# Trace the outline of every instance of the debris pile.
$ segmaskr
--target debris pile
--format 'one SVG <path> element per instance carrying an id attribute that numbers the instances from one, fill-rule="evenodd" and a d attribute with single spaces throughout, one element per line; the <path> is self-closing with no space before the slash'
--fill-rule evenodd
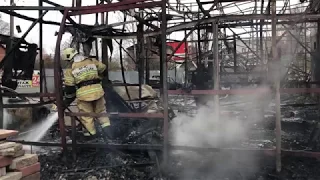
<path id="1" fill-rule="evenodd" d="M 45 154 L 40 155 L 39 158 L 41 165 L 41 176 L 50 179 L 64 179 L 73 180 L 82 179 L 86 180 L 101 179 L 105 178 L 108 179 L 149 179 L 150 174 L 156 170 L 155 163 L 152 163 L 145 153 L 137 152 L 132 152 L 128 153 L 122 152 L 110 152 L 109 150 L 81 149 L 77 154 L 77 160 L 73 160 L 71 153 L 66 156 L 66 159 L 64 159 L 60 151 L 52 151 Z"/>
<path id="2" fill-rule="evenodd" d="M 170 150 L 169 164 L 163 170 L 161 166 L 161 151 L 122 150 L 87 148 L 77 148 L 76 161 L 70 151 L 64 159 L 59 148 L 55 151 L 52 147 L 46 147 L 39 150 L 39 160 L 41 164 L 41 177 L 44 179 L 58 179 L 71 180 L 82 179 L 86 180 L 111 179 L 151 179 L 164 177 L 174 180 L 184 179 L 188 180 L 217 179 L 223 179 L 236 180 L 240 179 L 253 180 L 302 179 L 315 180 L 320 178 L 319 170 L 320 162 L 314 158 L 299 157 L 284 155 L 282 161 L 282 173 L 276 173 L 275 168 L 275 161 L 274 157 L 256 154 L 251 151 L 235 151 L 233 154 L 228 151 L 212 152 L 205 152 L 200 150 L 195 152 L 182 151 L 176 154 Z M 224 110 L 227 114 L 228 119 L 224 123 L 230 123 L 238 119 L 245 124 L 247 130 L 243 136 L 239 141 L 228 144 L 227 148 L 259 149 L 262 148 L 269 149 L 275 146 L 274 130 L 275 113 L 272 109 L 274 105 L 272 104 L 266 108 L 262 108 L 261 117 L 256 116 L 252 116 L 252 112 L 260 112 L 262 107 L 256 107 L 252 105 L 248 107 L 248 103 L 232 102 L 227 98 L 220 103 L 225 105 Z M 284 149 L 295 150 L 306 150 L 313 124 L 318 116 L 316 112 L 317 108 L 312 106 L 308 107 L 304 106 L 290 105 L 291 104 L 296 104 L 298 100 L 291 102 L 288 100 L 282 100 L 285 104 L 282 108 L 283 112 L 282 123 L 282 145 Z M 130 119 L 116 119 L 114 124 L 118 139 L 114 144 L 161 144 L 163 139 L 159 125 L 159 120 L 145 119 L 136 120 Z M 53 142 L 60 142 L 58 130 L 58 126 L 53 126 L 42 140 Z M 175 122 L 178 129 L 182 129 L 182 124 L 178 123 L 176 118 L 171 122 L 170 127 L 173 128 Z M 197 133 L 188 133 L 182 137 L 194 137 L 200 134 L 198 130 Z M 186 138 L 187 145 L 193 146 L 190 138 Z M 181 123 L 185 123 L 189 120 L 186 117 L 181 119 Z M 208 133 L 201 137 L 202 139 L 210 137 Z M 204 119 L 208 117 L 208 112 L 201 116 Z M 99 143 L 104 143 L 103 139 L 99 138 Z M 194 125 L 199 126 L 199 119 Z M 197 143 L 202 141 L 197 139 Z M 208 125 L 204 123 L 205 128 Z M 208 142 L 213 140 L 209 138 Z M 96 129 L 100 132 L 99 128 Z"/>
<path id="3" fill-rule="evenodd" d="M 159 168 L 154 159 L 149 156 L 152 151 L 117 150 L 113 149 L 103 149 L 99 150 L 95 148 L 77 148 L 76 160 L 73 159 L 72 152 L 68 152 L 65 160 L 61 153 L 61 149 L 55 149 L 51 147 L 43 147 L 42 149 L 38 149 L 39 159 L 41 166 L 41 177 L 45 177 L 49 179 L 66 179 L 70 180 L 75 179 L 104 179 L 149 179 L 150 176 L 158 176 Z M 149 144 L 156 143 L 158 144 L 162 142 L 161 129 L 157 126 L 160 121 L 151 119 L 145 120 L 138 120 L 132 119 L 129 121 L 126 119 L 117 119 L 116 123 L 113 123 L 118 139 L 112 142 L 116 144 Z M 56 124 L 48 131 L 47 135 L 42 138 L 42 141 L 60 142 L 60 138 L 58 130 L 59 128 Z M 93 142 L 103 144 L 105 143 L 102 137 L 100 137 Z M 80 138 L 76 139 L 79 143 L 83 143 Z M 100 132 L 101 130 L 97 125 L 97 131 Z M 156 157 L 160 163 L 161 157 Z M 155 157 L 153 153 L 151 157 Z"/>
<path id="4" fill-rule="evenodd" d="M 25 154 L 25 150 L 23 150 L 23 145 L 18 143 L 12 142 L 6 142 L 6 139 L 19 133 L 17 131 L 5 130 L 0 130 L 0 137 L 3 141 L 0 142 L 0 180 L 40 180 L 40 164 L 38 161 L 38 156 L 35 154 Z"/>
<path id="5" fill-rule="evenodd" d="M 274 164 L 275 159 L 268 157 L 258 157 L 253 162 L 251 158 L 246 160 L 244 158 L 237 156 L 228 157 L 223 155 L 218 154 L 215 156 L 205 155 L 192 159 L 194 156 L 190 157 L 189 160 L 175 159 L 170 168 L 170 171 L 167 176 L 169 180 L 205 180 L 209 179 L 248 180 L 316 180 L 320 179 L 320 173 L 318 169 L 320 168 L 320 162 L 313 158 L 302 158 L 289 156 L 282 158 L 282 171 L 277 174 Z"/>

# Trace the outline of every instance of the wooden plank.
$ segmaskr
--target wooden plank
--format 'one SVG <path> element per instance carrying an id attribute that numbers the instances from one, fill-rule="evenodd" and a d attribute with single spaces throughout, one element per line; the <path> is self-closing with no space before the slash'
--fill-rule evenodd
<path id="1" fill-rule="evenodd" d="M 18 134 L 18 131 L 12 130 L 10 130 L 0 129 L 0 139 L 5 139 L 9 137 L 14 136 Z"/>

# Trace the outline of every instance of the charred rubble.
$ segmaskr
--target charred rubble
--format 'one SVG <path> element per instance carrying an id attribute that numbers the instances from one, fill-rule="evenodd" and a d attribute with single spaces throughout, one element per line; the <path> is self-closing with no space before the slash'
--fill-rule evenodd
<path id="1" fill-rule="evenodd" d="M 320 179 L 318 159 L 307 157 L 297 157 L 285 155 L 277 159 L 269 154 L 257 155 L 247 148 L 274 149 L 275 147 L 304 152 L 319 151 L 320 132 L 318 100 L 310 93 L 319 93 L 320 67 L 319 62 L 319 0 L 299 1 L 306 4 L 293 5 L 287 0 L 283 1 L 281 10 L 277 11 L 278 1 L 255 1 L 250 8 L 240 6 L 242 2 L 230 0 L 204 2 L 200 0 L 188 3 L 180 1 L 147 1 L 139 0 L 112 2 L 96 1 L 94 5 L 82 7 L 81 0 L 76 1 L 74 7 L 64 7 L 48 0 L 40 0 L 38 6 L 0 6 L 0 12 L 34 22 L 20 38 L 14 38 L 14 25 L 10 26 L 10 36 L 0 36 L 1 44 L 6 46 L 6 54 L 0 63 L 3 72 L 1 85 L 14 90 L 19 86 L 16 80 L 32 80 L 37 53 L 43 60 L 43 25 L 48 24 L 60 26 L 57 36 L 54 63 L 55 93 L 49 93 L 41 88 L 40 93 L 31 93 L 31 96 L 53 98 L 54 100 L 39 102 L 32 105 L 24 104 L 18 106 L 38 106 L 42 104 L 50 104 L 63 97 L 60 55 L 63 34 L 68 32 L 73 36 L 71 46 L 78 48 L 82 47 L 84 55 L 90 56 L 91 50 L 95 51 L 95 57 L 99 60 L 98 37 L 103 39 L 101 43 L 102 55 L 101 60 L 107 65 L 114 51 L 113 42 L 119 44 L 120 53 L 127 50 L 122 47 L 122 40 L 136 38 L 138 43 L 133 45 L 135 57 L 131 57 L 139 76 L 139 85 L 134 85 L 126 82 L 122 56 L 120 55 L 123 85 L 129 97 L 129 86 L 139 86 L 150 81 L 150 59 L 157 57 L 160 72 L 159 82 L 166 82 L 170 61 L 175 65 L 181 61 L 179 68 L 174 66 L 175 70 L 184 70 L 183 83 L 175 85 L 173 94 L 190 94 L 197 95 L 189 99 L 191 103 L 168 105 L 166 84 L 161 84 L 164 106 L 160 111 L 169 108 L 170 129 L 178 130 L 182 131 L 182 139 L 185 145 L 197 145 L 198 151 L 177 151 L 169 146 L 169 164 L 162 165 L 162 151 L 101 149 L 95 148 L 77 148 L 76 160 L 73 153 L 69 148 L 66 156 L 62 155 L 60 149 L 45 147 L 37 150 L 40 156 L 42 179 L 179 179 L 200 179 L 269 180 L 286 179 L 307 180 Z M 163 116 L 161 120 L 145 119 L 110 119 L 119 138 L 113 143 L 142 144 L 167 144 L 162 134 L 170 131 L 161 127 L 169 118 Z M 263 104 L 250 103 L 246 97 L 234 102 L 234 95 L 248 90 L 238 87 L 266 85 L 277 98 L 273 103 L 273 96 L 254 99 Z M 130 98 L 119 97 L 109 83 L 104 82 L 107 104 L 118 102 L 114 112 L 125 113 L 144 113 L 144 110 L 138 110 L 126 103 Z M 222 121 L 218 125 L 210 123 L 201 125 L 201 120 L 210 120 L 212 108 L 207 104 L 213 100 L 209 97 L 215 93 L 213 89 L 221 91 L 227 95 L 220 99 Z M 59 142 L 64 130 L 71 136 L 71 128 L 59 129 L 65 125 L 61 117 L 60 122 L 52 127 L 42 141 Z M 216 149 L 212 152 L 205 151 L 204 145 L 214 149 L 217 144 L 210 144 L 217 133 L 220 144 L 225 135 L 230 142 L 223 144 L 223 148 L 246 148 L 244 151 L 227 151 Z M 37 23 L 39 23 L 39 45 L 26 43 L 24 39 Z M 96 14 L 94 26 L 75 22 L 72 17 L 81 16 L 87 14 Z M 106 23 L 107 13 L 116 12 L 124 14 L 124 22 Z M 60 11 L 64 17 L 56 21 L 47 21 L 42 18 L 49 10 Z M 35 10 L 40 12 L 38 19 L 18 13 L 16 10 Z M 174 33 L 184 34 L 183 41 L 167 36 Z M 127 32 L 125 25 L 137 26 L 135 32 Z M 284 91 L 299 94 L 296 96 L 287 96 Z M 278 164 L 282 162 L 282 170 L 275 167 L 275 160 Z M 221 133 L 228 125 L 231 130 L 225 134 Z M 178 113 L 176 117 L 171 108 L 176 106 Z M 172 104 L 184 101 L 180 96 L 180 100 L 171 100 Z M 233 126 L 233 120 L 237 120 L 241 126 Z M 230 91 L 221 89 L 224 84 L 229 87 Z M 40 60 L 40 73 L 45 68 Z M 170 141 L 177 141 L 174 137 L 172 130 Z M 282 110 L 282 117 L 273 109 Z M 174 129 L 174 123 L 180 118 L 180 122 L 176 124 L 178 128 Z M 239 27 L 243 28 L 246 32 L 235 31 Z M 232 12 L 224 11 L 229 8 L 238 10 Z M 7 97 L 15 97 L 19 95 L 10 93 Z M 215 103 L 219 103 L 217 94 L 214 99 Z M 97 142 L 105 143 L 102 137 Z M 185 125 L 186 129 L 180 129 L 180 125 Z M 207 113 L 198 115 L 201 110 Z M 17 26 L 17 30 L 21 33 L 21 28 Z M 56 106 L 61 110 L 61 103 Z M 48 114 L 40 113 L 37 117 Z M 43 6 L 44 2 L 51 6 Z M 103 80 L 109 81 L 109 76 Z M 46 87 L 46 83 L 39 86 Z M 112 112 L 113 108 L 106 108 Z M 206 4 L 212 7 L 207 9 Z M 236 131 L 242 130 L 238 135 Z"/>
<path id="2" fill-rule="evenodd" d="M 318 170 L 320 167 L 320 162 L 314 158 L 287 156 L 283 156 L 283 172 L 277 173 L 274 166 L 274 158 L 268 156 L 255 154 L 248 152 L 209 152 L 200 150 L 195 152 L 183 151 L 176 151 L 172 150 L 170 154 L 170 162 L 167 168 L 161 166 L 161 151 L 118 151 L 107 149 L 82 148 L 77 151 L 77 159 L 73 161 L 71 151 L 68 152 L 68 156 L 64 159 L 60 151 L 54 151 L 51 149 L 43 149 L 40 151 L 40 159 L 42 166 L 41 172 L 43 177 L 54 179 L 86 179 L 90 180 L 101 179 L 158 179 L 165 178 L 175 180 L 185 179 L 190 180 L 221 179 L 270 180 L 291 179 L 298 180 L 302 179 L 311 180 L 320 179 L 320 174 Z M 315 103 L 312 99 L 297 97 L 289 97 L 282 100 L 283 104 L 287 104 L 282 106 L 283 116 L 283 131 L 282 140 L 284 149 L 299 150 L 307 150 L 310 146 L 310 139 L 312 131 L 314 127 L 314 120 L 318 118 L 317 109 L 315 106 L 304 107 L 288 106 L 294 102 L 296 104 L 300 101 L 310 104 Z M 129 121 L 125 119 L 121 121 L 118 120 L 118 125 L 128 127 L 118 131 L 122 135 L 116 143 L 141 144 L 158 144 L 162 142 L 161 129 L 154 127 L 160 127 L 156 119 L 152 124 L 149 120 L 143 121 L 133 120 Z M 262 120 L 250 126 L 250 131 L 246 135 L 247 139 L 237 143 L 230 145 L 230 148 L 271 148 L 275 146 L 274 131 L 275 126 L 274 121 L 274 112 L 267 110 L 267 112 Z M 221 104 L 227 103 L 230 110 L 245 122 L 251 120 L 245 120 L 251 116 L 247 112 L 238 113 L 235 111 L 243 111 L 245 104 L 241 105 L 237 103 L 230 105 L 231 99 L 225 99 Z M 59 135 L 54 133 L 54 126 L 44 139 L 45 140 L 59 139 Z M 102 137 L 99 142 L 104 143 Z M 272 105 L 269 109 L 273 109 Z M 148 133 L 145 129 L 149 129 Z"/>

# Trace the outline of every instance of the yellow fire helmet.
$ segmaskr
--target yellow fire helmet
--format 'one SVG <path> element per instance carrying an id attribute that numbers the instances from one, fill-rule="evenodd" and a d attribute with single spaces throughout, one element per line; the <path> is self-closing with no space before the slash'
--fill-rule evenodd
<path id="1" fill-rule="evenodd" d="M 76 54 L 78 54 L 78 51 L 76 49 L 72 48 L 67 48 L 63 50 L 62 56 L 62 60 L 69 61 L 71 61 Z"/>

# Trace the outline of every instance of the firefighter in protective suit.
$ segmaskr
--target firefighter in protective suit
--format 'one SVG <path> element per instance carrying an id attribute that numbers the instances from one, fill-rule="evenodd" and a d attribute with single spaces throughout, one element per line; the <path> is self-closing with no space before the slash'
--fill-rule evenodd
<path id="1" fill-rule="evenodd" d="M 71 63 L 71 67 L 67 68 L 64 74 L 64 81 L 65 87 L 64 91 L 65 95 L 65 99 L 71 99 L 75 96 L 77 100 L 77 106 L 80 112 L 89 113 L 105 113 L 106 111 L 104 95 L 104 91 L 101 84 L 101 81 L 107 71 L 106 66 L 100 62 L 95 59 L 86 57 L 79 54 L 75 49 L 71 48 L 67 48 L 63 50 L 62 59 Z M 97 134 L 96 129 L 94 125 L 94 121 L 93 117 L 81 117 L 80 120 L 83 125 L 86 129 L 83 135 L 88 139 L 92 139 L 96 138 Z M 104 132 L 104 134 L 107 138 L 112 139 L 111 127 L 110 121 L 108 117 L 99 117 L 98 120 Z"/>

